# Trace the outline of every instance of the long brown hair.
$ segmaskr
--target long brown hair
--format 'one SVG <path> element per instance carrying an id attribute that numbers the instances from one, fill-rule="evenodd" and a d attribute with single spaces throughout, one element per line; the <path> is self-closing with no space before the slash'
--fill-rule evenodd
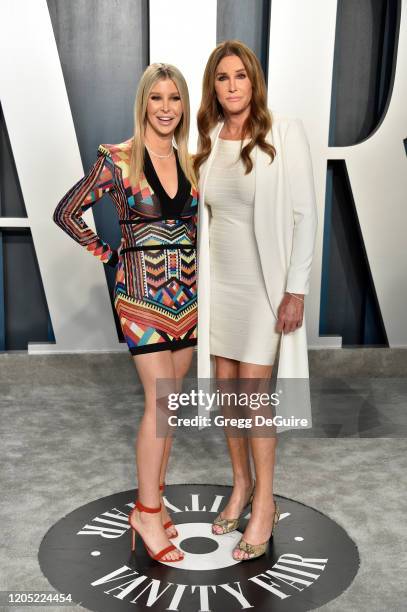
<path id="1" fill-rule="evenodd" d="M 134 136 L 131 149 L 130 168 L 130 182 L 134 185 L 138 183 L 143 168 L 145 143 L 144 142 L 144 132 L 148 99 L 151 91 L 156 82 L 161 79 L 171 79 L 177 87 L 181 100 L 183 111 L 181 119 L 174 132 L 174 138 L 177 148 L 180 165 L 184 173 L 193 186 L 196 187 L 196 179 L 191 157 L 188 152 L 188 140 L 190 121 L 190 108 L 187 84 L 181 72 L 173 64 L 155 63 L 148 66 L 141 77 L 138 87 L 134 107 Z"/>
<path id="2" fill-rule="evenodd" d="M 253 169 L 253 164 L 250 154 L 256 145 L 269 155 L 272 163 L 276 154 L 275 147 L 266 141 L 266 136 L 271 128 L 272 120 L 270 113 L 267 107 L 267 91 L 264 77 L 260 62 L 252 50 L 239 40 L 226 40 L 218 45 L 212 52 L 209 58 L 204 72 L 201 104 L 197 116 L 197 120 L 199 136 L 198 151 L 194 158 L 194 168 L 197 175 L 201 165 L 205 162 L 211 151 L 211 140 L 209 134 L 210 130 L 224 117 L 223 109 L 218 100 L 215 91 L 215 77 L 218 64 L 224 57 L 234 55 L 238 56 L 242 62 L 252 85 L 252 93 L 250 114 L 243 125 L 242 132 L 242 139 L 247 135 L 252 139 L 241 149 L 240 156 L 246 168 L 245 175 Z"/>

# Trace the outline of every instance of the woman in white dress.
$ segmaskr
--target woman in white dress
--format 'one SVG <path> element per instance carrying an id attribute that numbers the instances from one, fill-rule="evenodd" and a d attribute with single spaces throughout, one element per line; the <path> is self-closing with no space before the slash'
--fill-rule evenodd
<path id="1" fill-rule="evenodd" d="M 260 63 L 254 53 L 240 41 L 225 41 L 216 47 L 209 58 L 204 74 L 202 100 L 198 115 L 199 145 L 194 168 L 199 173 L 201 216 L 209 210 L 208 235 L 204 223 L 198 223 L 198 326 L 198 359 L 200 364 L 207 351 L 215 357 L 217 379 L 270 379 L 282 335 L 297 335 L 303 348 L 299 360 L 304 359 L 305 330 L 299 331 L 303 324 L 304 296 L 308 291 L 309 274 L 316 233 L 316 211 L 309 148 L 301 122 L 275 116 L 268 110 L 266 87 Z M 273 496 L 273 477 L 277 436 L 264 437 L 226 436 L 233 469 L 233 492 L 227 504 L 212 526 L 214 534 L 222 535 L 237 528 L 240 514 L 248 502 L 252 500 L 252 513 L 242 538 L 231 554 L 238 560 L 252 559 L 264 553 L 280 513 Z M 301 205 L 294 201 L 278 215 L 283 193 L 289 182 L 301 189 Z M 274 206 L 276 213 L 275 227 L 267 227 L 269 216 L 260 212 Z M 271 242 L 285 245 L 280 256 L 276 246 L 265 246 L 267 232 Z M 250 465 L 249 450 L 252 456 L 256 480 L 255 491 Z M 279 196 L 273 199 L 278 187 L 270 182 L 281 176 Z M 287 156 L 274 145 L 276 141 L 283 149 L 287 141 Z M 209 244 L 209 263 L 205 262 Z M 277 137 L 273 139 L 273 128 L 277 130 Z M 294 200 L 297 190 L 291 190 Z"/>

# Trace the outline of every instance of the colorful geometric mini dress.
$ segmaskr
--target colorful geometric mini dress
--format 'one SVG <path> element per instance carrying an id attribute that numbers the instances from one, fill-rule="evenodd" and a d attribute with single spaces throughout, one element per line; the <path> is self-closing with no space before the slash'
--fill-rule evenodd
<path id="1" fill-rule="evenodd" d="M 178 179 L 178 190 L 175 198 L 170 198 L 162 186 L 147 151 L 144 158 L 144 170 L 137 185 L 132 187 L 129 182 L 129 164 L 132 139 L 116 145 L 99 145 L 97 159 L 87 174 L 71 188 L 58 204 L 53 219 L 67 234 L 108 265 L 117 267 L 114 292 L 114 304 L 128 348 L 133 355 L 162 350 L 177 350 L 197 343 L 196 247 L 196 232 L 198 193 L 184 175 L 175 149 Z M 121 244 L 118 250 L 114 250 L 87 226 L 82 217 L 83 213 L 100 199 L 104 193 L 109 193 L 118 213 L 122 234 Z"/>

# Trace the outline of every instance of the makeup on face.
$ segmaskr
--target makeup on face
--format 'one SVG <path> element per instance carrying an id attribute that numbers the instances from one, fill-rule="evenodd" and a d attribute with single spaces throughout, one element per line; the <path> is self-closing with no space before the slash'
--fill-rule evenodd
<path id="1" fill-rule="evenodd" d="M 215 89 L 218 100 L 224 110 L 231 113 L 239 113 L 246 109 L 250 103 L 252 95 L 252 86 L 243 62 L 238 56 L 233 55 L 224 57 L 218 64 L 215 75 Z"/>
<path id="2" fill-rule="evenodd" d="M 182 104 L 180 95 L 174 82 L 170 79 L 162 79 L 155 83 L 149 95 L 146 112 L 146 117 L 147 121 L 152 128 L 159 133 L 164 135 L 173 132 L 176 128 L 182 117 Z"/>

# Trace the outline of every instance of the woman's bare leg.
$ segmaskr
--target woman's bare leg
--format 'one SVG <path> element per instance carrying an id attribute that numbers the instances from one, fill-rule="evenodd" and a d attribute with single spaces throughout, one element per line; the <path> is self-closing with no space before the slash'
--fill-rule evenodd
<path id="1" fill-rule="evenodd" d="M 166 438 L 156 436 L 157 405 L 156 380 L 161 379 L 173 380 L 175 389 L 175 371 L 171 351 L 158 351 L 151 353 L 141 354 L 133 357 L 139 377 L 143 385 L 145 396 L 145 408 L 138 432 L 136 444 L 136 457 L 139 497 L 141 503 L 150 507 L 159 507 L 161 500 L 159 489 L 160 473 L 165 448 Z M 148 513 L 135 511 L 133 515 L 133 521 L 143 537 L 146 544 L 154 554 L 171 544 L 162 525 L 161 513 Z M 163 560 L 181 558 L 181 551 L 174 550 L 164 555 Z"/>
<path id="2" fill-rule="evenodd" d="M 173 352 L 172 353 L 172 359 L 174 368 L 177 392 L 181 391 L 182 382 L 190 367 L 192 361 L 193 351 L 193 347 L 187 347 Z M 163 458 L 160 470 L 160 483 L 164 483 L 166 478 L 166 473 L 172 446 L 172 435 L 170 434 L 166 437 Z M 164 504 L 162 504 L 162 520 L 163 524 L 169 521 L 170 517 Z M 176 531 L 176 528 L 171 526 L 166 529 L 166 533 L 170 537 L 174 535 Z"/>
<path id="3" fill-rule="evenodd" d="M 250 465 L 248 440 L 245 435 L 234 437 L 226 435 L 227 444 L 232 464 L 233 474 L 233 490 L 231 495 L 227 504 L 221 513 L 221 518 L 237 518 L 241 513 L 248 500 L 253 484 Z M 222 357 L 216 356 L 216 379 L 233 379 L 237 380 L 239 376 L 239 362 L 235 360 Z M 221 534 L 223 531 L 222 526 L 214 525 L 213 529 L 215 533 Z"/>
<path id="4" fill-rule="evenodd" d="M 271 435 L 267 437 L 250 436 L 250 445 L 256 476 L 256 489 L 252 509 L 252 514 L 243 536 L 244 540 L 252 544 L 259 544 L 264 542 L 270 537 L 273 521 L 273 513 L 275 509 L 273 497 L 273 480 L 277 437 Z M 263 366 L 241 362 L 239 366 L 239 378 L 270 379 L 272 371 L 272 366 Z M 236 560 L 249 557 L 248 553 L 235 549 L 233 555 Z"/>

